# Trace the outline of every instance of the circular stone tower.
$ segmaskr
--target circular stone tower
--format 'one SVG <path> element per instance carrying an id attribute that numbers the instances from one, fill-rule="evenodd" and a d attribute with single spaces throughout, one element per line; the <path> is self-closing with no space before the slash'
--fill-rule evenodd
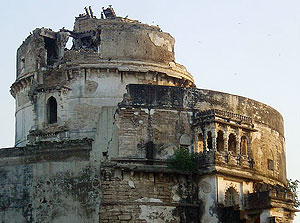
<path id="1" fill-rule="evenodd" d="M 174 39 L 170 34 L 162 32 L 159 27 L 146 25 L 134 20 L 118 17 L 110 6 L 103 10 L 101 18 L 97 19 L 90 8 L 76 18 L 73 30 L 62 29 L 57 32 L 44 28 L 35 29 L 17 50 L 17 77 L 11 88 L 11 93 L 16 99 L 16 143 L 17 148 L 1 149 L 1 181 L 4 189 L 0 192 L 5 222 L 195 222 L 286 222 L 291 223 L 295 212 L 293 194 L 287 189 L 283 120 L 282 116 L 274 109 L 262 103 L 239 96 L 210 90 L 196 89 L 192 77 L 183 66 L 174 61 Z M 171 167 L 169 161 L 179 153 L 178 165 Z M 65 48 L 69 38 L 73 39 L 72 49 Z M 195 156 L 188 156 L 190 152 L 196 152 Z"/>
<path id="2" fill-rule="evenodd" d="M 102 106 L 116 106 L 122 100 L 126 85 L 131 83 L 190 87 L 194 86 L 193 78 L 182 65 L 177 64 L 174 60 L 174 39 L 170 34 L 162 32 L 159 27 L 146 25 L 134 20 L 117 17 L 112 8 L 104 9 L 104 12 L 101 19 L 96 18 L 90 10 L 76 18 L 73 31 L 62 29 L 58 32 L 43 28 L 36 29 L 22 44 L 17 51 L 17 79 L 11 87 L 11 93 L 16 99 L 16 124 L 15 145 L 19 147 L 34 142 L 44 140 L 82 139 L 86 137 L 93 138 L 96 131 L 96 124 Z M 73 38 L 73 45 L 71 49 L 65 49 L 68 38 Z"/>

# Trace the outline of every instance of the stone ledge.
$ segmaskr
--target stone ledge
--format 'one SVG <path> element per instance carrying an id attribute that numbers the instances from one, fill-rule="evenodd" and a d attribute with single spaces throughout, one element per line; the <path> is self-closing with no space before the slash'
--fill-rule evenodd
<path id="1" fill-rule="evenodd" d="M 24 147 L 20 147 L 4 148 L 0 149 L 0 165 L 15 165 L 35 163 L 43 161 L 55 161 L 60 160 L 58 161 L 66 160 L 73 157 L 79 159 L 88 160 L 90 152 L 92 148 L 92 139 L 84 139 L 80 140 L 73 140 L 58 142 L 41 142 L 35 145 L 28 145 Z"/>
<path id="2" fill-rule="evenodd" d="M 180 207 L 198 207 L 200 206 L 196 204 L 186 203 L 175 203 L 157 202 L 149 202 L 131 201 L 117 201 L 105 202 L 105 201 L 100 204 L 104 206 L 121 205 L 141 205 L 158 206 L 163 206 Z"/>

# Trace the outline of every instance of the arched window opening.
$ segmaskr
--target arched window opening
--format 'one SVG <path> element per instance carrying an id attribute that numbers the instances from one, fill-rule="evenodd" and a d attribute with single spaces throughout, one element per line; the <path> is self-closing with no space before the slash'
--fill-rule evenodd
<path id="1" fill-rule="evenodd" d="M 230 187 L 230 189 L 229 187 L 225 193 L 225 206 L 228 207 L 234 206 L 239 204 L 239 195 L 237 191 L 232 187 Z"/>
<path id="2" fill-rule="evenodd" d="M 247 146 L 247 141 L 248 141 L 246 136 L 242 136 L 240 144 L 241 154 L 242 155 L 246 156 L 247 154 L 247 149 L 248 151 Z"/>
<path id="3" fill-rule="evenodd" d="M 236 153 L 236 137 L 232 132 L 229 136 L 228 143 L 228 151 L 230 151 L 234 153 L 235 155 Z"/>
<path id="4" fill-rule="evenodd" d="M 207 137 L 207 150 L 212 150 L 212 133 L 209 131 L 208 130 Z"/>
<path id="5" fill-rule="evenodd" d="M 198 136 L 197 146 L 197 150 L 198 154 L 199 152 L 203 152 L 204 144 L 203 138 L 203 134 L 201 132 Z"/>
<path id="6" fill-rule="evenodd" d="M 49 124 L 56 123 L 57 121 L 57 103 L 55 98 L 51 96 L 48 100 L 47 107 L 47 116 L 48 122 Z"/>
<path id="7" fill-rule="evenodd" d="M 217 136 L 217 151 L 221 152 L 224 151 L 224 136 L 223 131 L 219 130 Z"/>
<path id="8" fill-rule="evenodd" d="M 267 159 L 267 161 L 268 169 L 273 171 L 274 169 L 274 161 L 271 159 Z"/>
<path id="9" fill-rule="evenodd" d="M 23 72 L 25 68 L 25 57 L 22 57 L 21 60 L 20 64 L 21 72 Z"/>
<path id="10" fill-rule="evenodd" d="M 190 135 L 186 134 L 182 134 L 180 138 L 180 147 L 186 149 L 188 152 L 189 150 L 189 148 L 191 144 L 191 140 L 192 142 Z"/>

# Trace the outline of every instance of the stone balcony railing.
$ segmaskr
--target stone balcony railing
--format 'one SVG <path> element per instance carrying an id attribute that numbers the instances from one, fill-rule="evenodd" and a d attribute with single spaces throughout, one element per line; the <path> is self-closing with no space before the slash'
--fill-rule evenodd
<path id="1" fill-rule="evenodd" d="M 220 152 L 216 151 L 215 154 L 215 164 L 218 165 L 227 166 L 225 165 L 234 166 L 245 168 L 252 168 L 254 167 L 254 163 L 253 159 L 247 156 L 239 155 L 238 153 L 238 155 L 231 152 Z"/>
<path id="2" fill-rule="evenodd" d="M 289 191 L 282 191 L 274 189 L 273 189 L 265 191 L 248 194 L 245 194 L 245 199 L 246 209 L 250 210 L 257 209 L 266 209 L 270 208 L 275 205 L 273 204 L 279 200 L 282 202 L 283 201 L 288 204 L 292 207 L 295 201 L 295 197 L 293 193 Z"/>
<path id="3" fill-rule="evenodd" d="M 245 116 L 228 111 L 216 109 L 211 109 L 209 110 L 201 111 L 196 114 L 196 118 L 199 117 L 203 117 L 201 118 L 213 116 L 214 117 L 220 117 L 226 119 L 231 119 L 231 120 L 243 122 L 249 124 L 253 122 L 252 118 L 250 117 Z"/>
<path id="4" fill-rule="evenodd" d="M 247 169 L 253 169 L 254 163 L 252 159 L 246 156 L 237 155 L 231 152 L 220 152 L 212 150 L 205 150 L 199 153 L 194 153 L 194 160 L 196 163 L 197 168 L 200 172 L 208 169 L 215 166 L 219 166 L 233 168 L 233 167 Z M 151 159 L 144 157 L 145 158 L 124 157 L 114 158 L 110 161 L 116 162 L 123 165 L 148 166 L 156 167 L 158 168 L 163 167 L 167 167 L 170 162 L 170 159 L 161 159 L 155 155 Z"/>

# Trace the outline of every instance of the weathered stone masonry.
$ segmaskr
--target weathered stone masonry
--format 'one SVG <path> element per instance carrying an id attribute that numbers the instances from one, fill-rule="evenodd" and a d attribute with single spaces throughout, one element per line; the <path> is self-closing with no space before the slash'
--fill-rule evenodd
<path id="1" fill-rule="evenodd" d="M 109 176 L 105 175 L 106 179 L 103 179 L 102 188 L 103 186 L 103 201 L 100 210 L 100 222 L 151 222 L 155 221 L 168 222 L 199 222 L 200 213 L 202 208 L 198 198 L 197 184 L 195 185 L 191 175 L 156 172 L 141 170 L 117 169 Z"/>
<path id="2" fill-rule="evenodd" d="M 283 118 L 275 109 L 254 100 L 230 94 L 196 88 L 191 74 L 181 65 L 176 63 L 174 58 L 174 38 L 169 34 L 161 31 L 159 27 L 146 25 L 134 20 L 117 16 L 112 8 L 104 8 L 100 19 L 95 17 L 91 8 L 85 8 L 85 13 L 76 17 L 73 31 L 63 28 L 57 32 L 46 28 L 37 28 L 25 40 L 17 51 L 17 77 L 11 88 L 11 94 L 16 100 L 16 124 L 15 147 L 0 149 L 0 222 L 70 222 L 74 223 L 107 222 L 200 222 L 204 223 L 231 222 L 292 222 L 295 210 L 293 206 L 293 195 L 287 190 Z M 179 146 L 197 154 L 197 168 L 193 171 L 176 170 L 169 167 L 169 159 Z M 72 49 L 65 48 L 69 37 L 73 40 Z"/>

